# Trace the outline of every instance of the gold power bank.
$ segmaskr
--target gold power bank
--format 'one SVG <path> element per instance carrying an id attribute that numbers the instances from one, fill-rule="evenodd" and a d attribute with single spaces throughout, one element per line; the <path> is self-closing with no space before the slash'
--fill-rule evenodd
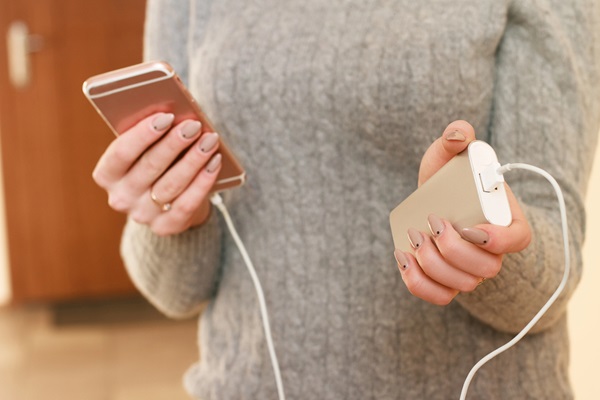
<path id="1" fill-rule="evenodd" d="M 458 232 L 463 228 L 485 223 L 507 226 L 513 221 L 504 184 L 500 184 L 490 190 L 484 190 L 481 175 L 486 168 L 490 168 L 499 161 L 492 147 L 483 141 L 474 141 L 469 144 L 468 148 L 456 156 L 394 209 L 390 212 L 390 225 L 395 248 L 407 252 L 414 252 L 408 238 L 407 232 L 410 227 L 426 233 L 430 232 L 427 219 L 431 213 L 449 221 Z"/>

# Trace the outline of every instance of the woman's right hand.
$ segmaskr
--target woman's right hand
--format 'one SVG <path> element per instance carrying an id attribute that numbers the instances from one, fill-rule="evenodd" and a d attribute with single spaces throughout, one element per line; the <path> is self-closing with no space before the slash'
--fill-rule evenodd
<path id="1" fill-rule="evenodd" d="M 149 226 L 154 233 L 163 236 L 180 233 L 193 226 L 200 225 L 207 219 L 210 212 L 209 194 L 221 167 L 221 156 L 218 152 L 218 134 L 213 132 L 202 133 L 200 121 L 186 120 L 173 127 L 174 114 L 158 113 L 146 118 L 117 138 L 110 144 L 99 160 L 93 172 L 93 180 L 108 193 L 108 201 L 111 208 L 126 214 L 135 221 Z"/>

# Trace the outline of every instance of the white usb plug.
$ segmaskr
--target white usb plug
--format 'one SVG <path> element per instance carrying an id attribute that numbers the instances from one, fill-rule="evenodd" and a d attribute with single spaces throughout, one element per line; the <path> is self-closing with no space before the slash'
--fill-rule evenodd
<path id="1" fill-rule="evenodd" d="M 482 186 L 483 191 L 489 193 L 495 191 L 505 182 L 503 174 L 499 171 L 501 166 L 499 162 L 494 162 L 487 167 L 479 174 L 481 180 Z"/>

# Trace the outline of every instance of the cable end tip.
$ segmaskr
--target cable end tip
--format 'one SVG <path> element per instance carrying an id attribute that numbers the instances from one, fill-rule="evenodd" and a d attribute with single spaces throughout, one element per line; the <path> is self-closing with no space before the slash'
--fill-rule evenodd
<path id="1" fill-rule="evenodd" d="M 215 193 L 211 196 L 210 200 L 213 205 L 218 206 L 219 206 L 223 204 L 223 200 L 221 196 L 217 193 Z"/>
<path id="2" fill-rule="evenodd" d="M 500 172 L 501 168 L 500 163 L 496 162 L 490 165 L 483 170 L 480 174 L 481 181 L 484 192 L 492 192 L 498 190 L 499 186 L 505 182 L 502 172 Z"/>

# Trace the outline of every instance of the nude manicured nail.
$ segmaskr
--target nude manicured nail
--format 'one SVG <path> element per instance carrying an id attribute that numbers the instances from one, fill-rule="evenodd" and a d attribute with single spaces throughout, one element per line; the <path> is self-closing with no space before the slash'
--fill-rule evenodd
<path id="1" fill-rule="evenodd" d="M 489 239 L 489 235 L 484 231 L 480 229 L 476 228 L 465 228 L 461 230 L 461 232 L 463 238 L 475 244 L 483 245 L 488 243 Z"/>
<path id="2" fill-rule="evenodd" d="M 428 223 L 431 233 L 436 237 L 440 235 L 443 231 L 445 227 L 443 220 L 439 218 L 439 217 L 431 213 L 428 217 Z"/>
<path id="3" fill-rule="evenodd" d="M 174 118 L 174 114 L 168 113 L 162 113 L 154 118 L 151 123 L 153 129 L 158 132 L 161 132 L 165 130 L 170 127 L 173 122 Z"/>
<path id="4" fill-rule="evenodd" d="M 453 130 L 445 135 L 446 140 L 451 141 L 458 141 L 463 142 L 466 140 L 466 136 L 461 132 L 457 130 Z"/>
<path id="5" fill-rule="evenodd" d="M 216 145 L 217 144 L 219 139 L 219 135 L 217 133 L 211 132 L 213 133 L 206 133 L 201 139 L 199 145 L 200 150 L 205 153 L 207 153 L 211 151 Z"/>
<path id="6" fill-rule="evenodd" d="M 423 243 L 424 238 L 422 234 L 417 230 L 413 228 L 409 228 L 411 229 L 408 229 L 408 236 L 411 246 L 415 249 L 416 249 L 420 248 Z"/>
<path id="7" fill-rule="evenodd" d="M 207 165 L 206 167 L 206 171 L 210 173 L 214 172 L 220 165 L 222 160 L 222 157 L 220 153 L 216 153 L 218 154 L 214 155 Z"/>
<path id="8" fill-rule="evenodd" d="M 408 267 L 408 260 L 404 253 L 397 249 L 394 252 L 394 254 L 395 258 L 398 264 L 399 269 L 402 271 L 406 270 Z"/>
<path id="9" fill-rule="evenodd" d="M 202 124 L 198 121 L 187 121 L 181 128 L 180 133 L 182 137 L 186 139 L 190 139 L 197 135 L 200 131 Z"/>

